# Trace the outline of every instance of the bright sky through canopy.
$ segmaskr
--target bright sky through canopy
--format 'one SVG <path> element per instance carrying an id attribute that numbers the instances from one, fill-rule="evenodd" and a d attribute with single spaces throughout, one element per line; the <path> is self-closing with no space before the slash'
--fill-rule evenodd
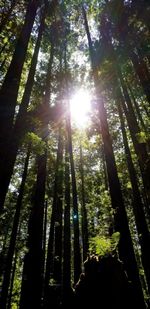
<path id="1" fill-rule="evenodd" d="M 91 98 L 90 94 L 87 90 L 81 89 L 74 94 L 70 100 L 70 104 L 71 118 L 73 123 L 75 123 L 75 125 L 79 127 L 83 127 L 87 126 L 88 120 L 88 113 L 90 112 L 91 108 Z"/>

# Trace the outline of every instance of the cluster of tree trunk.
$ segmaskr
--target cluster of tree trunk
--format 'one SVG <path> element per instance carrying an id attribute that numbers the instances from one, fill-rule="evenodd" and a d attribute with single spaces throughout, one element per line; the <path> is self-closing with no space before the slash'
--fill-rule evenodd
<path id="1" fill-rule="evenodd" d="M 99 287 L 104 288 L 105 284 L 103 270 L 108 271 L 111 263 L 111 268 L 119 278 L 117 282 L 117 291 L 119 291 L 119 283 L 125 272 L 118 271 L 122 264 L 115 264 L 112 257 L 98 263 L 95 257 L 89 258 L 85 264 L 85 274 L 80 275 L 89 251 L 91 236 L 88 209 L 88 196 L 93 193 L 88 192 L 84 158 L 84 146 L 82 140 L 78 141 L 79 153 L 79 169 L 76 169 L 69 99 L 73 82 L 73 74 L 69 65 L 73 51 L 72 32 L 77 30 L 74 25 L 74 30 L 67 17 L 69 8 L 75 22 L 80 20 L 87 38 L 89 59 L 91 67 L 90 82 L 94 89 L 96 100 L 94 110 L 98 124 L 98 133 L 102 139 L 103 155 L 102 161 L 104 169 L 102 182 L 110 197 L 111 221 L 107 227 L 110 234 L 119 232 L 120 237 L 117 247 L 118 257 L 122 262 L 128 278 L 123 283 L 125 290 L 119 300 L 114 297 L 114 286 L 109 287 L 115 308 L 122 309 L 127 295 L 129 307 L 146 309 L 149 303 L 148 299 L 144 295 L 150 293 L 150 236 L 149 232 L 150 214 L 150 150 L 148 121 L 150 116 L 149 112 L 150 92 L 150 60 L 148 52 L 148 38 L 149 30 L 148 14 L 150 7 L 146 1 L 106 1 L 98 3 L 96 8 L 97 38 L 92 38 L 87 14 L 88 8 L 94 4 L 81 1 L 79 5 L 80 17 L 75 4 L 72 0 L 71 5 L 54 0 L 7 1 L 8 8 L 0 6 L 0 37 L 7 34 L 11 44 L 9 33 L 12 22 L 12 15 L 15 10 L 18 18 L 18 8 L 22 5 L 26 10 L 21 26 L 19 26 L 9 65 L 1 62 L 5 74 L 1 77 L 0 100 L 0 212 L 1 220 L 0 271 L 0 309 L 10 309 L 17 284 L 15 280 L 19 271 L 19 286 L 20 292 L 15 301 L 21 309 L 59 307 L 61 302 L 65 309 L 75 300 L 74 306 L 92 303 L 96 292 L 99 296 Z M 131 184 L 130 205 L 132 211 L 134 224 L 130 224 L 131 218 L 119 176 L 112 131 L 108 115 L 110 104 L 118 117 L 122 147 L 121 151 L 126 161 L 128 177 Z M 87 284 L 87 271 L 92 263 L 91 275 L 97 278 Z M 5 40 L 0 46 L 0 55 L 7 52 Z M 110 304 L 105 304 L 106 290 L 103 291 L 103 305 L 106 309 Z M 75 285 L 75 294 L 72 294 L 72 281 Z M 87 286 L 92 292 L 89 297 Z M 13 222 L 9 223 L 9 217 L 13 218 Z M 126 286 L 131 282 L 131 289 Z M 39 68 L 43 60 L 43 68 Z M 142 133 L 145 139 L 141 141 Z M 20 245 L 23 237 L 24 243 Z M 94 266 L 97 270 L 95 276 Z M 131 75 L 133 80 L 130 85 Z M 140 34 L 144 34 L 142 40 Z"/>

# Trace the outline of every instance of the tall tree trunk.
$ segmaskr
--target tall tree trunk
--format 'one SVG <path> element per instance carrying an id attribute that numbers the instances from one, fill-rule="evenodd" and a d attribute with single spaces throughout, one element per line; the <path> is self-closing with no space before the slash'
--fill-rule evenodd
<path id="1" fill-rule="evenodd" d="M 129 94 L 126 85 L 122 76 L 121 70 L 118 64 L 117 58 L 110 38 L 109 31 L 109 26 L 106 21 L 104 16 L 104 18 L 103 23 L 104 21 L 103 27 L 105 28 L 104 35 L 105 33 L 105 38 L 109 42 L 109 46 L 112 56 L 113 60 L 112 71 L 113 72 L 112 76 L 112 82 L 113 86 L 117 87 L 118 96 L 122 102 L 122 105 L 126 115 L 131 135 L 135 150 L 136 154 L 137 154 L 140 168 L 144 186 L 145 195 L 147 210 L 147 211 L 149 215 L 150 207 L 150 179 L 149 175 L 150 173 L 149 160 L 149 156 L 147 150 L 146 143 L 140 143 L 139 144 L 137 135 L 140 133 L 140 129 L 137 121 Z M 123 97 L 121 91 L 118 86 L 116 86 L 118 82 L 117 79 L 117 75 L 120 81 L 123 93 Z M 114 85 L 114 81 L 115 79 L 115 83 Z M 124 101 L 125 98 L 125 103 Z"/>
<path id="2" fill-rule="evenodd" d="M 135 151 L 137 155 L 142 177 L 144 188 L 144 193 L 146 200 L 146 204 L 145 204 L 147 211 L 148 214 L 150 214 L 150 190 L 149 185 L 150 187 L 149 179 L 149 175 L 147 161 L 148 163 L 148 157 L 147 152 L 145 148 L 145 144 L 139 143 L 136 135 L 139 131 L 137 133 L 137 127 L 133 125 L 135 124 L 134 120 L 133 115 L 128 111 L 123 98 L 121 92 L 118 87 L 118 96 L 119 97 L 122 104 L 127 120 L 131 136 L 135 150 Z"/>
<path id="3" fill-rule="evenodd" d="M 48 207 L 48 203 L 46 199 L 45 203 L 44 216 L 44 221 L 43 236 L 43 253 L 44 265 L 43 274 L 45 271 L 45 263 L 46 247 L 47 231 L 47 217 Z"/>
<path id="4" fill-rule="evenodd" d="M 25 59 L 27 51 L 29 41 L 32 29 L 36 14 L 39 4 L 39 0 L 31 0 L 28 5 L 24 24 L 18 40 L 12 60 L 8 70 L 6 74 L 5 79 L 1 88 L 0 93 L 0 160 L 2 161 L 4 157 L 3 154 L 3 149 L 5 150 L 9 145 L 7 144 L 7 147 L 5 147 L 7 141 L 8 142 L 8 138 L 13 125 L 13 121 L 15 112 L 15 108 L 17 103 L 17 99 L 19 87 L 23 66 Z"/>
<path id="5" fill-rule="evenodd" d="M 14 258 L 14 260 L 12 272 L 11 279 L 10 288 L 9 292 L 8 299 L 7 309 L 11 309 L 11 304 L 13 289 L 15 275 L 17 262 L 17 251 Z"/>
<path id="6" fill-rule="evenodd" d="M 76 283 L 79 279 L 79 277 L 81 273 L 81 255 L 79 237 L 80 237 L 79 224 L 78 203 L 77 192 L 76 179 L 74 161 L 73 155 L 72 136 L 71 124 L 70 113 L 70 105 L 69 100 L 67 97 L 66 104 L 66 111 L 67 109 L 66 116 L 66 128 L 68 144 L 68 148 L 70 160 L 71 175 L 72 187 L 73 217 L 73 229 L 74 233 L 73 238 L 74 243 L 73 248 L 74 252 L 73 255 L 74 261 L 73 259 L 74 267 L 74 283 Z M 67 61 L 66 57 L 67 49 L 67 42 L 65 42 L 64 50 L 65 52 L 64 58 L 65 72 L 65 82 L 67 93 L 69 93 L 69 84 L 67 66 Z"/>
<path id="7" fill-rule="evenodd" d="M 129 173 L 132 186 L 133 196 L 133 210 L 135 217 L 136 224 L 138 233 L 139 241 L 141 248 L 142 255 L 141 256 L 142 262 L 144 269 L 147 281 L 149 292 L 150 290 L 150 253 L 149 249 L 150 241 L 150 237 L 147 225 L 143 208 L 143 205 L 139 189 L 138 184 L 136 173 L 132 159 L 129 147 L 126 133 L 124 123 L 123 115 L 119 101 L 119 100 L 118 96 L 116 101 L 118 106 L 118 108 L 119 116 L 121 124 L 121 128 L 122 132 L 124 145 L 125 149 L 126 157 L 128 168 Z"/>
<path id="8" fill-rule="evenodd" d="M 77 194 L 76 179 L 74 161 L 73 155 L 72 138 L 71 125 L 70 116 L 70 112 L 69 103 L 68 106 L 68 113 L 66 121 L 67 130 L 68 138 L 69 151 L 70 159 L 71 171 L 72 187 L 73 207 L 73 217 L 74 237 L 74 281 L 75 283 L 78 281 L 81 271 L 81 256 L 79 238 L 80 235 L 79 230 L 79 222 L 78 205 Z"/>
<path id="9" fill-rule="evenodd" d="M 104 178 L 105 190 L 108 190 L 108 184 L 107 169 L 105 159 L 104 148 L 103 144 L 102 147 L 101 152 L 102 156 L 101 154 L 103 167 Z"/>
<path id="10" fill-rule="evenodd" d="M 1 304 L 1 308 L 3 309 L 7 307 L 7 302 L 8 292 L 10 281 L 11 272 L 12 264 L 15 248 L 19 222 L 21 209 L 24 190 L 27 174 L 29 160 L 30 152 L 30 147 L 29 147 L 25 161 L 23 174 L 18 196 L 16 206 L 16 210 L 14 218 L 13 226 L 11 235 L 10 242 L 7 255 L 5 268 L 3 280 L 1 295 L 0 304 Z"/>
<path id="11" fill-rule="evenodd" d="M 45 149 L 43 154 L 37 156 L 37 178 L 33 201 L 33 205 L 29 223 L 29 235 L 28 246 L 29 250 L 25 258 L 24 267 L 21 296 L 20 305 L 20 309 L 34 308 L 41 309 L 41 297 L 43 296 L 44 270 L 43 247 L 43 229 L 45 196 L 46 174 L 47 154 L 47 150 Z M 45 93 L 43 97 L 42 103 L 38 106 L 39 118 L 41 125 L 40 129 L 40 133 L 42 141 L 47 141 L 48 132 L 49 114 L 49 102 L 50 96 L 51 76 L 51 72 L 53 60 L 53 55 L 52 48 L 51 52 L 48 65 L 46 78 Z"/>
<path id="12" fill-rule="evenodd" d="M 45 197 L 46 170 L 47 154 L 46 149 L 42 155 L 38 155 L 37 160 L 37 177 L 35 190 L 32 203 L 33 203 L 32 209 L 29 221 L 28 234 L 29 234 L 28 241 L 28 252 L 26 255 L 25 261 L 21 295 L 20 308 L 26 309 L 35 308 L 40 309 L 41 307 L 42 286 L 43 282 L 43 232 L 44 207 Z"/>
<path id="13" fill-rule="evenodd" d="M 81 206 L 82 224 L 82 233 L 83 251 L 83 261 L 85 261 L 87 257 L 89 248 L 88 228 L 87 215 L 86 205 L 85 194 L 85 189 L 84 174 L 83 159 L 82 146 L 80 141 L 80 166 L 81 184 Z"/>
<path id="14" fill-rule="evenodd" d="M 62 194 L 62 170 L 61 172 L 62 164 L 62 158 L 63 154 L 62 143 L 61 129 L 59 129 L 58 143 L 56 164 L 55 173 L 54 192 L 52 209 L 51 220 L 49 236 L 47 253 L 46 266 L 45 274 L 44 291 L 44 296 L 46 308 L 49 306 L 49 296 L 48 298 L 49 290 L 49 281 L 51 277 L 51 276 L 55 276 L 54 271 L 57 271 L 53 267 L 57 265 L 55 264 L 54 266 L 54 262 L 58 262 L 58 266 L 59 268 L 58 273 L 56 276 L 56 281 L 60 281 L 61 277 L 61 270 L 62 248 L 62 200 L 61 202 Z M 59 261 L 55 260 L 55 254 L 58 254 L 59 258 Z M 57 232 L 57 227 L 59 227 L 58 231 Z M 58 196 L 60 192 L 61 196 Z M 61 179 L 58 178 L 61 176 Z M 56 213 L 59 212 L 59 214 Z"/>
<path id="15" fill-rule="evenodd" d="M 49 281 L 53 272 L 54 266 L 54 240 L 55 222 L 55 213 L 56 207 L 55 209 L 56 201 L 57 190 L 56 181 L 56 175 L 55 177 L 54 192 L 54 196 L 53 201 L 51 218 L 49 235 L 47 252 L 46 263 L 45 273 L 44 282 L 44 300 L 45 308 L 47 308 L 48 307 L 49 297 L 48 298 L 49 292 Z"/>
<path id="16" fill-rule="evenodd" d="M 65 199 L 64 218 L 64 250 L 63 269 L 63 299 L 65 304 L 69 303 L 68 302 L 68 298 L 71 286 L 71 238 L 70 219 L 70 176 L 69 157 L 68 141 L 66 138 L 65 164 Z"/>
<path id="17" fill-rule="evenodd" d="M 55 261 L 54 266 L 54 279 L 55 279 L 57 283 L 61 283 L 62 277 L 62 207 L 63 187 L 63 141 L 61 128 L 59 128 L 59 148 L 58 146 L 59 151 L 58 155 L 59 159 L 58 158 L 59 161 L 57 181 L 57 200 L 56 207 L 55 226 L 55 246 L 54 257 Z"/>
<path id="18" fill-rule="evenodd" d="M 91 59 L 91 63 L 96 92 L 97 98 L 99 98 L 98 106 L 102 137 L 104 145 L 104 150 L 106 162 L 108 178 L 112 206 L 115 211 L 114 217 L 115 225 L 115 230 L 120 232 L 120 239 L 118 247 L 120 259 L 124 262 L 124 265 L 130 280 L 132 281 L 133 285 L 138 296 L 135 300 L 134 296 L 133 296 L 135 307 L 139 305 L 141 308 L 145 308 L 144 298 L 143 295 L 137 266 L 131 237 L 129 228 L 128 221 L 123 199 L 117 171 L 115 159 L 113 151 L 111 138 L 109 132 L 107 117 L 106 111 L 104 105 L 104 100 L 102 94 L 102 89 L 100 89 L 100 84 L 97 70 L 93 64 L 94 60 L 92 57 L 93 53 L 92 41 L 91 38 L 88 25 L 85 9 L 82 7 L 83 16 L 84 20 L 85 28 L 87 35 L 89 46 L 89 51 Z"/>
<path id="19" fill-rule="evenodd" d="M 134 140 L 138 139 L 137 138 L 136 135 L 141 132 L 141 131 L 138 124 L 132 104 L 127 88 L 123 79 L 122 76 L 120 69 L 118 69 L 118 73 L 121 83 L 122 88 L 123 90 L 123 94 L 125 99 L 126 105 L 127 103 L 127 108 L 126 108 L 128 116 L 128 119 L 130 119 L 132 124 L 132 130 L 131 128 L 132 133 L 134 136 Z M 136 151 L 140 161 L 142 162 L 142 164 L 148 160 L 148 155 L 146 147 L 146 143 L 138 143 L 138 141 L 135 143 L 139 145 L 136 145 Z"/>
<path id="20" fill-rule="evenodd" d="M 38 55 L 41 41 L 42 35 L 44 28 L 45 12 L 44 10 L 39 28 L 38 36 L 34 52 L 32 59 L 29 73 L 22 100 L 15 124 L 12 133 L 11 138 L 9 141 L 9 150 L 10 151 L 6 151 L 5 156 L 2 161 L 3 164 L 0 164 L 0 209 L 2 209 L 4 204 L 5 199 L 10 181 L 12 175 L 15 162 L 18 151 L 19 146 L 22 138 L 25 133 L 26 129 L 26 120 L 27 110 L 30 98 L 33 85 L 34 81 L 34 77 L 37 63 Z M 4 155 L 4 152 L 0 154 Z M 6 149 L 7 150 L 7 146 Z"/>

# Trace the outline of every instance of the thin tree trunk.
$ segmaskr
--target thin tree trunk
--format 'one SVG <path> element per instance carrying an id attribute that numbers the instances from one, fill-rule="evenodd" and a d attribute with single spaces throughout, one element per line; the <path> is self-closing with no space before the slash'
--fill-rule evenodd
<path id="1" fill-rule="evenodd" d="M 83 261 L 85 261 L 87 257 L 89 248 L 88 228 L 87 215 L 86 205 L 85 194 L 85 189 L 84 174 L 83 159 L 82 146 L 80 141 L 80 166 L 81 184 L 81 205 L 82 223 L 82 233 L 83 251 Z"/>
<path id="2" fill-rule="evenodd" d="M 107 171 L 105 159 L 104 148 L 103 144 L 102 146 L 102 150 L 101 151 L 102 155 L 102 159 L 103 169 L 104 176 L 105 190 L 108 190 L 108 182 Z"/>
<path id="3" fill-rule="evenodd" d="M 74 247 L 73 245 L 74 253 L 74 283 L 76 283 L 79 279 L 79 277 L 81 273 L 81 255 L 79 239 L 80 236 L 79 225 L 78 202 L 77 193 L 76 179 L 74 161 L 73 155 L 72 136 L 71 124 L 70 113 L 70 104 L 68 100 L 66 103 L 67 114 L 66 112 L 66 127 L 68 143 L 68 148 L 70 160 L 71 174 L 72 187 L 73 211 L 73 219 L 74 239 Z M 65 54 L 64 58 L 65 68 L 65 81 L 67 92 L 69 92 L 69 83 L 67 72 L 66 48 L 66 41 L 65 43 Z"/>
<path id="4" fill-rule="evenodd" d="M 13 267 L 12 272 L 11 279 L 10 288 L 9 292 L 8 299 L 7 309 L 11 309 L 11 304 L 12 296 L 14 281 L 16 269 L 17 261 L 17 254 L 16 252 L 14 259 Z"/>
<path id="5" fill-rule="evenodd" d="M 45 202 L 44 216 L 44 220 L 43 235 L 43 254 L 44 264 L 44 268 L 43 273 L 45 270 L 45 261 L 46 247 L 47 232 L 47 218 L 48 204 L 47 199 Z"/>
<path id="6" fill-rule="evenodd" d="M 56 194 L 56 180 L 55 178 L 54 191 L 54 196 L 53 201 L 51 218 L 49 235 L 47 252 L 46 265 L 44 283 L 44 300 L 45 308 L 49 307 L 48 306 L 49 298 L 48 299 L 49 291 L 49 281 L 53 272 L 54 260 L 54 238 L 55 220 L 55 212 Z"/>
<path id="7" fill-rule="evenodd" d="M 59 148 L 58 146 L 59 151 L 58 155 L 59 157 L 59 161 L 57 181 L 57 200 L 56 207 L 55 226 L 55 247 L 54 256 L 56 264 L 55 262 L 54 264 L 54 279 L 55 279 L 57 283 L 61 283 L 62 277 L 62 207 L 63 187 L 63 140 L 62 135 L 61 128 L 59 128 Z"/>
<path id="8" fill-rule="evenodd" d="M 72 137 L 71 127 L 70 114 L 70 110 L 68 111 L 67 120 L 67 129 L 68 139 L 69 151 L 70 159 L 71 171 L 72 187 L 73 207 L 73 216 L 74 236 L 74 282 L 76 283 L 78 280 L 81 273 L 81 256 L 79 238 L 80 234 L 79 233 L 79 219 L 78 208 L 77 191 L 76 182 L 75 169 L 73 156 Z"/>
<path id="9" fill-rule="evenodd" d="M 65 200 L 64 219 L 64 251 L 63 270 L 63 295 L 65 305 L 67 302 L 68 304 L 68 298 L 71 286 L 71 239 L 70 220 L 70 175 L 69 160 L 69 156 L 68 141 L 66 138 L 66 143 L 65 162 Z"/>

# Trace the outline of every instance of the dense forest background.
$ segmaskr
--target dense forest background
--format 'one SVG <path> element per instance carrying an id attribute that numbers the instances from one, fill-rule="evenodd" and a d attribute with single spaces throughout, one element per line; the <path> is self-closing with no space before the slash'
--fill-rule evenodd
<path id="1" fill-rule="evenodd" d="M 136 295 L 133 308 L 149 308 L 150 274 L 150 123 L 150 2 L 145 0 L 95 0 L 91 1 L 69 0 L 0 0 L 0 7 L 0 293 L 0 309 L 21 308 L 27 309 L 54 308 L 51 304 L 52 299 L 49 295 L 50 285 L 61 289 L 59 294 L 64 300 L 70 289 L 78 280 L 88 253 L 103 256 L 115 253 L 123 263 L 129 281 L 133 284 Z M 83 127 L 81 110 L 89 95 L 91 107 Z M 77 107 L 71 113 L 72 97 Z M 80 124 L 73 119 L 75 112 L 80 120 Z"/>

